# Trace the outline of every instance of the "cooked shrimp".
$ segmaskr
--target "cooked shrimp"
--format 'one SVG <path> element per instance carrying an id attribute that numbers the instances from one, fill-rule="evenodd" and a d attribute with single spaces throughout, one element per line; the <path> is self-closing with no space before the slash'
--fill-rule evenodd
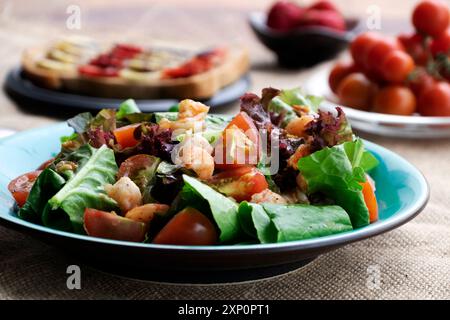
<path id="1" fill-rule="evenodd" d="M 179 108 L 178 119 L 174 121 L 171 121 L 165 118 L 160 120 L 159 124 L 162 128 L 176 130 L 180 133 L 182 133 L 188 130 L 193 130 L 194 132 L 198 132 L 202 131 L 205 127 L 205 119 L 207 114 L 209 110 L 209 107 L 199 102 L 194 101 L 189 99 L 184 99 L 179 104 Z"/>
<path id="2" fill-rule="evenodd" d="M 288 133 L 299 137 L 304 137 L 306 134 L 306 130 L 307 126 L 314 118 L 310 115 L 304 115 L 304 116 L 296 118 L 290 121 L 285 128 Z"/>
<path id="3" fill-rule="evenodd" d="M 191 169 L 197 174 L 199 178 L 205 180 L 211 178 L 214 170 L 214 158 L 204 149 L 200 147 L 196 146 L 190 146 L 192 147 L 181 148 L 178 153 L 175 163 L 183 165 L 186 169 Z"/>
<path id="4" fill-rule="evenodd" d="M 205 138 L 200 134 L 192 134 L 191 132 L 187 132 L 186 136 L 182 142 L 183 147 L 188 147 L 197 146 L 204 149 L 209 153 L 211 154 L 212 153 L 214 148 L 212 146 L 208 141 L 206 138 Z"/>
<path id="5" fill-rule="evenodd" d="M 282 204 L 286 204 L 288 203 L 284 197 L 268 189 L 266 189 L 259 193 L 257 193 L 252 195 L 251 200 L 250 202 L 257 203 L 265 203 Z"/>
<path id="6" fill-rule="evenodd" d="M 186 100 L 182 100 L 179 104 L 179 119 L 193 118 L 199 115 L 205 117 L 209 110 L 209 107 L 200 102 L 198 102 L 188 99 L 184 99 Z"/>
<path id="7" fill-rule="evenodd" d="M 127 212 L 132 209 L 141 205 L 142 205 L 142 196 L 139 188 L 130 178 L 126 177 L 122 177 L 113 185 L 109 184 L 105 185 L 105 190 L 109 196 L 115 200 L 118 203 L 119 207 L 123 213 Z"/>
<path id="8" fill-rule="evenodd" d="M 165 204 L 160 204 L 152 203 L 136 207 L 132 209 L 126 213 L 125 217 L 135 221 L 147 223 L 151 222 L 155 214 L 162 214 L 166 213 L 169 209 L 169 206 Z"/>

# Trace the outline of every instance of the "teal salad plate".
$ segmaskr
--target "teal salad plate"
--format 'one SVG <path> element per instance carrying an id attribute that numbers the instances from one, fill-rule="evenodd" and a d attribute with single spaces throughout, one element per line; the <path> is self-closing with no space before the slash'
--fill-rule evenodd
<path id="1" fill-rule="evenodd" d="M 232 282 L 259 279 L 284 273 L 302 267 L 320 255 L 345 245 L 387 232 L 400 226 L 415 217 L 425 206 L 429 197 L 429 187 L 423 175 L 410 163 L 398 155 L 371 142 L 365 141 L 365 146 L 379 161 L 379 165 L 370 173 L 376 184 L 376 193 L 379 209 L 379 220 L 365 227 L 342 233 L 313 239 L 270 244 L 251 244 L 208 246 L 179 246 L 129 242 L 103 239 L 55 230 L 19 219 L 16 214 L 15 203 L 7 188 L 8 183 L 14 178 L 33 169 L 59 152 L 60 146 L 60 136 L 71 134 L 72 130 L 64 123 L 23 132 L 0 140 L 0 223 L 5 226 L 30 235 L 34 238 L 60 248 L 63 253 L 78 258 L 81 262 L 103 271 L 133 278 L 165 282 L 188 283 L 207 283 Z"/>

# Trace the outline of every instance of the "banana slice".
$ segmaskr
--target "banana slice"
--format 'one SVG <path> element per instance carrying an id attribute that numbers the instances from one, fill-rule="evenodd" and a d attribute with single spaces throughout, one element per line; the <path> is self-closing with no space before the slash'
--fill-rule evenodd
<path id="1" fill-rule="evenodd" d="M 128 80 L 139 81 L 141 81 L 156 80 L 161 78 L 161 74 L 159 71 L 141 72 L 132 70 L 128 68 L 127 68 L 120 70 L 119 75 L 120 77 Z"/>
<path id="2" fill-rule="evenodd" d="M 59 49 L 53 48 L 54 49 L 50 49 L 47 55 L 50 59 L 62 62 L 69 63 L 77 63 L 80 59 L 80 57 L 66 52 Z"/>
<path id="3" fill-rule="evenodd" d="M 94 55 L 98 48 L 98 44 L 93 40 L 89 38 L 85 37 L 75 36 L 70 36 L 72 37 L 67 37 L 60 40 L 54 44 L 54 48 L 58 49 L 69 54 L 84 57 Z"/>
<path id="4" fill-rule="evenodd" d="M 45 69 L 57 71 L 69 72 L 76 71 L 76 65 L 75 65 L 71 63 L 63 62 L 45 58 L 36 62 L 37 66 L 38 66 Z"/>

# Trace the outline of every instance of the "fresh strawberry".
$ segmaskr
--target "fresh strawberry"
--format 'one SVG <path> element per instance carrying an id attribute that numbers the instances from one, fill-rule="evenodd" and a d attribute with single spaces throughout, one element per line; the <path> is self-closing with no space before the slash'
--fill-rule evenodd
<path id="1" fill-rule="evenodd" d="M 334 4 L 329 1 L 323 0 L 324 1 L 319 1 L 313 4 L 309 7 L 308 6 L 308 10 L 329 10 L 334 11 L 340 13 L 339 11 Z"/>
<path id="2" fill-rule="evenodd" d="M 267 25 L 272 28 L 281 31 L 289 31 L 297 26 L 297 22 L 303 14 L 304 10 L 296 4 L 292 2 L 288 1 L 277 1 L 271 8 L 269 12 L 267 21 Z"/>
<path id="3" fill-rule="evenodd" d="M 328 27 L 340 31 L 346 31 L 345 21 L 340 13 L 335 11 L 327 10 L 318 10 L 314 9 L 312 10 L 306 10 L 298 22 L 297 26 L 319 26 Z"/>

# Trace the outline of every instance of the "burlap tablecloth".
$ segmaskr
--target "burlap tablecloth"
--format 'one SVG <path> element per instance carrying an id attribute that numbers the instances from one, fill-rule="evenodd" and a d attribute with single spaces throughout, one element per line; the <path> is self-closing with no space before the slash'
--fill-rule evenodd
<path id="1" fill-rule="evenodd" d="M 330 299 L 368 298 L 373 299 L 404 299 L 420 298 L 429 299 L 450 299 L 450 186 L 448 175 L 450 171 L 450 140 L 399 140 L 362 135 L 398 153 L 416 165 L 425 175 L 431 186 L 431 197 L 428 205 L 418 217 L 392 232 L 347 246 L 322 256 L 306 267 L 279 277 L 250 283 L 223 285 L 185 286 L 150 283 L 120 278 L 102 273 L 81 265 L 81 290 L 69 290 L 66 286 L 66 266 L 79 263 L 49 246 L 43 244 L 28 236 L 0 227 L 0 299 L 45 299 L 49 298 L 84 299 L 102 298 L 113 299 Z M 197 34 L 207 32 L 210 38 L 229 40 L 240 39 L 250 47 L 253 59 L 252 69 L 253 91 L 257 91 L 268 85 L 279 87 L 291 87 L 299 85 L 315 70 L 290 72 L 274 69 L 272 56 L 255 41 L 245 24 L 245 17 L 238 1 L 231 1 L 232 6 L 222 10 L 216 9 L 220 16 L 206 15 L 212 22 L 209 29 L 196 30 Z M 27 2 L 19 2 L 9 9 L 9 14 L 1 14 L 4 9 L 0 5 L 0 71 L 2 78 L 10 67 L 17 63 L 19 54 L 23 48 L 48 38 L 59 32 L 54 27 L 65 13 L 65 5 L 59 5 L 53 15 L 45 11 L 38 17 L 25 7 Z M 2 93 L 0 97 L 0 126 L 20 130 L 43 125 L 68 117 L 70 114 L 56 110 L 37 110 L 31 106 L 19 108 Z M 205 18 L 203 11 L 191 11 L 187 9 L 174 14 L 170 5 L 158 4 L 143 18 L 135 23 L 135 27 L 149 26 L 149 36 L 192 25 L 192 13 Z M 85 4 L 90 17 L 98 17 L 96 21 L 110 17 L 127 17 L 120 8 L 111 8 L 108 12 L 96 6 L 103 1 Z M 87 33 L 101 30 L 95 23 L 86 27 Z M 216 111 L 233 113 L 238 109 L 238 105 Z M 194 32 L 183 36 L 189 40 L 200 40 Z M 164 18 L 169 13 L 174 26 L 170 29 L 169 24 Z M 25 22 L 31 15 L 36 23 L 31 26 Z M 140 12 L 141 1 L 136 1 L 135 11 Z M 339 1 L 343 7 L 349 2 Z M 174 32 L 168 36 L 175 37 L 178 33 Z M 114 35 L 114 29 L 107 32 Z"/>

